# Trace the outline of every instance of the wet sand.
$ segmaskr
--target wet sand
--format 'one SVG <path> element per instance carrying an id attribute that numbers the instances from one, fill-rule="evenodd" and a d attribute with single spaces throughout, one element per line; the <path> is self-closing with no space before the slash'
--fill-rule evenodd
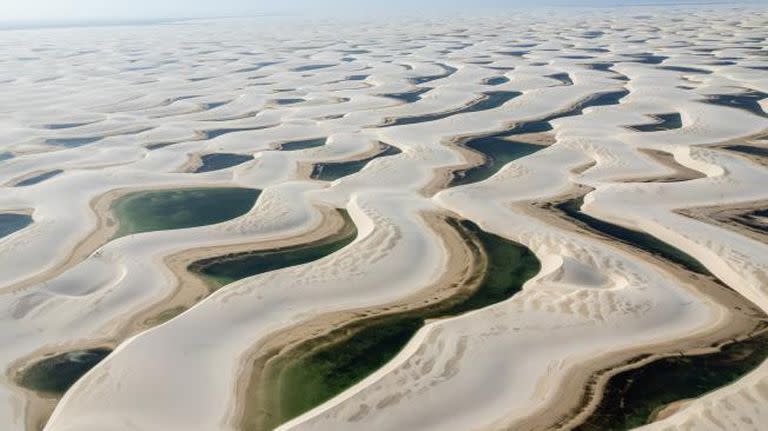
<path id="1" fill-rule="evenodd" d="M 105 339 L 71 343 L 60 348 L 47 347 L 17 360 L 8 368 L 12 381 L 24 373 L 24 369 L 44 357 L 68 351 L 98 348 L 115 349 L 119 343 L 128 338 L 174 317 L 208 296 L 214 287 L 207 280 L 188 270 L 190 264 L 198 260 L 234 253 L 257 250 L 266 250 L 307 244 L 346 234 L 350 226 L 336 209 L 319 205 L 318 210 L 322 213 L 321 221 L 312 229 L 299 235 L 271 240 L 196 248 L 187 250 L 165 257 L 163 262 L 176 280 L 174 291 L 164 299 L 147 308 L 123 317 L 111 336 Z M 92 208 L 99 217 L 99 226 L 76 250 L 62 266 L 55 269 L 55 273 L 46 274 L 45 279 L 56 276 L 81 261 L 112 238 L 117 231 L 117 223 L 110 210 L 112 203 L 129 194 L 150 189 L 123 189 L 110 192 L 92 201 Z M 31 430 L 42 429 L 59 400 L 60 395 L 35 391 L 15 386 L 15 390 L 23 394 L 27 401 L 26 420 Z M 14 287 L 22 289 L 34 284 L 33 280 L 27 280 L 24 285 Z M 156 190 L 168 189 L 163 187 Z"/>
<path id="2" fill-rule="evenodd" d="M 663 151 L 647 149 L 640 149 L 639 152 L 647 156 L 656 162 L 674 171 L 674 173 L 664 176 L 637 177 L 623 180 L 626 182 L 678 182 L 705 178 L 706 174 L 687 167 L 677 162 L 672 154 Z"/>
<path id="3" fill-rule="evenodd" d="M 164 258 L 163 263 L 171 272 L 176 280 L 174 292 L 165 299 L 146 310 L 135 316 L 132 323 L 127 328 L 127 333 L 135 333 L 159 323 L 171 312 L 185 310 L 206 297 L 219 286 L 199 275 L 189 270 L 190 264 L 197 261 L 225 255 L 253 251 L 277 249 L 301 245 L 306 245 L 347 235 L 350 227 L 349 223 L 345 223 L 345 219 L 336 209 L 320 206 L 318 208 L 322 215 L 322 221 L 312 229 L 301 235 L 272 240 L 247 243 L 240 243 L 190 249 Z"/>
<path id="4" fill-rule="evenodd" d="M 675 211 L 678 214 L 683 215 L 702 222 L 716 225 L 761 242 L 768 242 L 768 218 L 754 214 L 768 210 L 768 201 L 754 201 L 735 204 L 679 209 Z"/>
<path id="5" fill-rule="evenodd" d="M 238 390 L 242 395 L 237 398 L 242 401 L 238 408 L 242 426 L 247 429 L 265 429 L 276 425 L 268 412 L 276 406 L 276 395 L 272 387 L 279 382 L 275 381 L 276 376 L 270 375 L 270 368 L 284 361 L 291 361 L 296 352 L 292 352 L 291 348 L 308 340 L 319 339 L 358 320 L 405 313 L 411 310 L 440 303 L 451 296 L 478 288 L 484 272 L 485 260 L 478 244 L 470 242 L 446 222 L 444 216 L 428 213 L 425 218 L 435 232 L 440 235 L 450 256 L 449 264 L 438 282 L 423 289 L 420 293 L 393 303 L 384 304 L 374 308 L 351 310 L 319 316 L 301 324 L 274 333 L 254 347 L 244 360 L 241 373 L 244 377 L 239 381 L 246 382 Z M 283 357 L 286 353 L 291 356 Z"/>
<path id="6" fill-rule="evenodd" d="M 470 169 L 482 165 L 486 162 L 487 158 L 484 154 L 469 148 L 463 145 L 465 142 L 478 138 L 474 136 L 457 138 L 448 141 L 444 144 L 452 148 L 464 158 L 465 162 L 459 165 L 445 167 L 439 168 L 433 171 L 433 178 L 426 186 L 421 189 L 421 193 L 425 196 L 430 197 L 447 187 L 454 179 L 455 172 Z M 513 141 L 517 141 L 537 145 L 546 146 L 554 144 L 556 141 L 554 134 L 553 133 L 531 133 L 516 135 L 510 138 L 510 145 L 514 145 Z"/>
<path id="7" fill-rule="evenodd" d="M 661 358 L 673 355 L 706 353 L 716 351 L 716 346 L 759 329 L 762 324 L 763 312 L 756 306 L 734 291 L 724 286 L 712 277 L 694 273 L 677 264 L 672 263 L 646 251 L 611 240 L 599 233 L 583 227 L 569 218 L 538 203 L 533 202 L 528 205 L 515 205 L 522 211 L 545 220 L 557 228 L 571 230 L 601 241 L 609 241 L 611 246 L 654 265 L 678 281 L 680 285 L 692 291 L 719 310 L 720 317 L 708 327 L 680 339 L 660 341 L 593 358 L 570 370 L 558 393 L 559 397 L 552 400 L 545 407 L 530 414 L 528 418 L 514 422 L 513 429 L 528 430 L 541 430 L 553 427 L 568 428 L 577 426 L 592 414 L 597 407 L 610 378 L 626 370 L 637 368 Z M 584 189 L 575 189 L 570 193 L 553 200 L 552 204 L 569 200 L 583 195 Z"/>

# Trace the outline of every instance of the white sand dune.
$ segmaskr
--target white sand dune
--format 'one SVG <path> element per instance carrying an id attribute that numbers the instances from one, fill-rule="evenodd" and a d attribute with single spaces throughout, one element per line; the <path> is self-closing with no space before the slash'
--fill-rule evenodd
<path id="1" fill-rule="evenodd" d="M 691 255 L 732 290 L 768 314 L 768 246 L 756 236 L 684 215 L 682 209 L 768 201 L 768 171 L 752 156 L 716 147 L 724 144 L 765 145 L 758 137 L 768 129 L 765 34 L 768 12 L 764 7 L 683 6 L 537 12 L 461 18 L 307 22 L 295 17 L 268 17 L 112 27 L 3 31 L 0 40 L 0 155 L 13 156 L 0 161 L 0 212 L 30 212 L 34 223 L 0 239 L 0 430 L 31 430 L 50 413 L 39 406 L 39 395 L 19 386 L 14 373 L 49 354 L 108 345 L 116 349 L 65 393 L 43 428 L 50 431 L 240 430 L 251 361 L 275 335 L 330 315 L 387 306 L 436 292 L 462 270 L 454 265 L 463 254 L 444 218 L 461 217 L 534 251 L 543 268 L 511 299 L 460 316 L 430 321 L 382 368 L 329 401 L 280 426 L 279 430 L 388 430 L 547 429 L 571 419 L 591 376 L 640 354 L 671 354 L 735 335 L 743 315 L 677 267 L 567 222 L 544 205 L 586 192 L 582 213 L 651 235 Z M 347 209 L 359 233 L 351 244 L 316 261 L 253 276 L 225 286 L 168 321 L 149 329 L 138 323 L 175 294 L 194 296 L 192 282 L 168 269 L 169 258 L 195 250 L 275 246 L 305 241 L 329 230 L 330 208 Z M 203 187 L 250 187 L 263 191 L 250 212 L 214 225 L 111 237 L 107 220 L 110 201 L 132 191 Z M 647 429 L 764 429 L 768 424 L 766 363 L 742 378 L 690 402 Z M 456 142 L 526 126 L 551 135 L 556 143 L 502 166 L 487 180 L 449 188 L 450 171 L 478 164 Z M 394 147 L 391 154 L 373 159 L 358 171 L 328 182 L 309 177 L 314 164 L 363 160 L 379 153 L 381 143 Z M 202 156 L 219 152 L 254 156 L 237 166 L 194 174 Z M 471 110 L 489 92 L 516 91 L 522 94 L 493 108 Z M 325 138 L 325 145 L 289 151 L 282 145 Z M 652 127 L 667 115 L 679 115 L 680 124 Z"/>

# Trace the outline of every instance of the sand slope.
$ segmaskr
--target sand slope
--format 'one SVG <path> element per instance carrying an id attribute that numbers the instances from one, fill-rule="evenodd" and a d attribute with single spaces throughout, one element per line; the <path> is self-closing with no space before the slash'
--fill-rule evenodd
<path id="1" fill-rule="evenodd" d="M 0 212 L 30 212 L 35 223 L 0 240 L 0 366 L 0 429 L 31 430 L 50 413 L 14 381 L 16 371 L 46 354 L 104 345 L 116 350 L 65 393 L 44 429 L 49 431 L 208 430 L 237 429 L 243 415 L 243 382 L 249 378 L 251 359 L 274 334 L 319 318 L 397 303 L 444 285 L 459 273 L 460 247 L 450 241 L 445 216 L 459 216 L 531 249 L 543 264 L 540 273 L 509 300 L 461 316 L 430 322 L 383 368 L 330 401 L 281 426 L 280 430 L 548 429 L 573 417 L 592 374 L 638 355 L 681 351 L 734 335 L 743 322 L 737 309 L 675 268 L 640 251 L 577 227 L 545 207 L 585 191 L 583 213 L 652 235 L 690 254 L 739 295 L 768 313 L 768 245 L 734 225 L 713 223 L 680 210 L 767 201 L 768 173 L 758 157 L 721 148 L 724 144 L 765 145 L 759 138 L 768 127 L 764 38 L 768 15 L 764 8 L 708 6 L 691 9 L 626 8 L 427 20 L 304 23 L 298 18 L 272 17 L 118 27 L 4 31 L 0 46 L 7 54 L 0 75 L 0 123 L 0 152 L 14 156 L 0 162 Z M 304 243 L 326 234 L 332 208 L 348 209 L 359 237 L 344 249 L 311 263 L 246 278 L 199 299 L 193 283 L 169 269 L 167 259 L 187 253 Z M 253 187 L 263 192 L 249 213 L 215 225 L 142 233 L 111 240 L 110 203 L 129 191 L 197 187 Z M 653 429 L 763 429 L 768 422 L 765 391 L 768 369 L 765 364 L 742 379 L 686 405 L 663 421 L 647 426 Z M 555 143 L 506 165 L 485 181 L 445 189 L 451 171 L 479 163 L 455 142 L 521 127 L 547 128 Z M 375 158 L 358 171 L 329 183 L 310 179 L 313 164 L 362 160 L 377 153 L 380 142 L 396 148 L 391 155 Z M 186 295 L 191 309 L 150 329 L 140 323 L 173 295 Z M 204 154 L 250 154 L 254 159 L 226 169 L 192 174 Z M 516 91 L 522 94 L 487 110 L 478 104 L 493 91 Z M 290 151 L 282 145 L 327 137 L 325 145 Z M 31 185 L 18 185 L 57 170 L 62 172 Z M 422 118 L 393 126 L 393 118 Z M 679 114 L 679 125 L 659 118 Z"/>

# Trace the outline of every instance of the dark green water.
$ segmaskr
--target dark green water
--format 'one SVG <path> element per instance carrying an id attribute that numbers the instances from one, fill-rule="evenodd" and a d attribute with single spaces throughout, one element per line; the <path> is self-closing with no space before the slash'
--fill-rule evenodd
<path id="1" fill-rule="evenodd" d="M 693 272 L 705 275 L 710 275 L 709 271 L 696 259 L 684 252 L 646 233 L 622 227 L 618 225 L 601 220 L 583 213 L 580 209 L 583 204 L 583 196 L 555 205 L 555 207 L 566 215 L 596 231 L 627 244 L 644 250 L 678 264 Z"/>
<path id="2" fill-rule="evenodd" d="M 412 78 L 410 80 L 411 84 L 417 85 L 448 77 L 449 76 L 455 73 L 458 69 L 448 65 L 444 64 L 437 63 L 435 64 L 445 71 L 442 73 Z"/>
<path id="3" fill-rule="evenodd" d="M 734 216 L 730 219 L 758 232 L 768 233 L 768 209 L 763 210 L 757 210 L 745 214 Z"/>
<path id="4" fill-rule="evenodd" d="M 682 127 L 682 121 L 680 113 L 670 113 L 668 114 L 664 114 L 652 115 L 657 120 L 653 123 L 640 125 L 629 126 L 630 129 L 640 132 L 651 132 L 678 129 Z"/>
<path id="5" fill-rule="evenodd" d="M 89 138 L 67 138 L 49 139 L 44 142 L 49 145 L 64 147 L 67 148 L 73 148 L 78 147 L 96 142 L 102 139 L 101 137 L 91 137 Z"/>
<path id="6" fill-rule="evenodd" d="M 490 177 L 497 172 L 507 163 L 530 154 L 545 147 L 515 141 L 507 138 L 522 134 L 546 132 L 552 130 L 551 121 L 555 119 L 579 115 L 583 113 L 584 109 L 591 107 L 613 105 L 617 104 L 630 92 L 626 90 L 618 90 L 605 93 L 598 94 L 585 98 L 568 110 L 556 113 L 539 120 L 516 124 L 508 130 L 488 136 L 474 138 L 462 144 L 484 155 L 486 159 L 482 165 L 463 170 L 454 172 L 454 177 L 449 186 L 468 184 L 486 179 Z"/>
<path id="7" fill-rule="evenodd" d="M 208 140 L 224 135 L 231 133 L 246 131 L 263 129 L 265 127 L 252 127 L 250 128 L 225 128 L 217 129 L 202 131 L 204 135 L 204 139 L 208 139 Z"/>
<path id="8" fill-rule="evenodd" d="M 633 60 L 630 62 L 636 62 L 646 64 L 661 64 L 665 60 L 669 58 L 669 57 L 647 53 L 641 54 L 623 54 L 623 56 L 632 58 Z"/>
<path id="9" fill-rule="evenodd" d="M 585 60 L 592 59 L 596 58 L 594 56 L 586 55 L 562 55 L 557 57 L 562 58 L 576 60 Z"/>
<path id="10" fill-rule="evenodd" d="M 500 55 L 510 56 L 517 57 L 522 57 L 527 54 L 531 51 L 524 50 L 520 50 L 518 51 L 497 51 L 496 53 Z"/>
<path id="11" fill-rule="evenodd" d="M 588 63 L 584 65 L 590 69 L 607 72 L 614 74 L 614 79 L 625 81 L 629 81 L 629 78 L 625 75 L 621 74 L 617 72 L 613 69 L 615 63 L 603 62 L 598 62 L 594 63 Z"/>
<path id="12" fill-rule="evenodd" d="M 483 81 L 483 84 L 488 85 L 495 86 L 503 84 L 509 82 L 509 78 L 502 76 L 498 76 L 500 77 L 495 77 L 489 78 Z"/>
<path id="13" fill-rule="evenodd" d="M 761 147 L 746 145 L 733 145 L 725 147 L 726 149 L 747 154 L 768 158 L 768 149 Z"/>
<path id="14" fill-rule="evenodd" d="M 610 379 L 604 396 L 596 411 L 576 431 L 628 430 L 646 424 L 655 411 L 675 401 L 697 398 L 737 380 L 760 365 L 768 356 L 768 334 L 764 333 L 742 341 L 738 341 L 726 346 L 716 353 L 691 356 L 677 356 L 658 360 L 636 369 L 623 372 Z"/>
<path id="15" fill-rule="evenodd" d="M 759 365 L 768 355 L 768 332 L 730 344 L 717 353 L 702 355 L 677 356 L 658 360 L 642 367 L 619 374 L 609 381 L 607 391 L 597 411 L 577 430 L 584 431 L 613 430 L 630 429 L 645 424 L 655 410 L 675 401 L 698 397 L 734 381 Z M 650 252 L 700 274 L 709 275 L 707 269 L 691 256 L 647 234 L 618 226 L 595 218 L 580 212 L 583 197 L 555 205 L 564 213 L 593 229 L 617 240 Z"/>
<path id="16" fill-rule="evenodd" d="M 193 172 L 200 173 L 220 170 L 239 165 L 253 159 L 253 156 L 249 155 L 236 154 L 232 153 L 215 153 L 203 155 L 201 158 L 202 165 Z"/>
<path id="17" fill-rule="evenodd" d="M 19 380 L 19 385 L 32 390 L 51 393 L 62 394 L 80 378 L 109 354 L 112 350 L 106 349 L 90 349 L 86 350 L 69 352 L 50 357 L 42 360 L 25 369 Z"/>
<path id="18" fill-rule="evenodd" d="M 335 66 L 335 64 L 315 64 L 311 65 L 308 65 L 297 67 L 291 70 L 298 72 L 302 72 L 316 70 L 327 68 Z"/>
<path id="19" fill-rule="evenodd" d="M 63 170 L 58 169 L 47 172 L 28 178 L 16 183 L 15 187 L 19 187 L 28 186 L 40 183 L 46 180 L 63 173 Z"/>
<path id="20" fill-rule="evenodd" d="M 629 90 L 618 90 L 599 94 L 588 98 L 576 104 L 572 109 L 552 116 L 546 120 L 549 121 L 556 119 L 579 115 L 581 115 L 586 108 L 601 106 L 607 106 L 619 104 L 621 100 L 629 94 Z"/>
<path id="21" fill-rule="evenodd" d="M 521 123 L 516 125 L 508 131 L 500 133 L 493 136 L 502 137 L 508 137 L 520 134 L 531 133 L 539 133 L 553 130 L 550 122 L 557 119 L 575 116 L 582 115 L 584 110 L 591 107 L 616 105 L 625 97 L 629 94 L 629 91 L 622 89 L 593 95 L 581 100 L 568 110 L 556 113 L 539 120 Z"/>
<path id="22" fill-rule="evenodd" d="M 357 235 L 357 231 L 346 212 L 342 211 L 346 227 L 345 232 L 341 236 L 312 243 L 277 249 L 232 254 L 198 261 L 189 266 L 189 270 L 202 275 L 216 284 L 222 286 L 243 278 L 279 269 L 311 262 L 326 256 L 341 249 L 353 241 Z"/>
<path id="23" fill-rule="evenodd" d="M 584 66 L 586 66 L 591 69 L 601 71 L 609 72 L 613 72 L 612 67 L 615 65 L 612 63 L 606 63 L 599 62 L 595 63 L 589 63 Z"/>
<path id="24" fill-rule="evenodd" d="M 279 105 L 290 105 L 305 102 L 305 99 L 299 98 L 284 98 L 280 99 L 275 99 L 274 102 Z"/>
<path id="25" fill-rule="evenodd" d="M 420 88 L 411 91 L 399 93 L 395 93 L 383 94 L 382 96 L 396 99 L 408 103 L 412 103 L 421 100 L 421 96 L 433 88 L 427 87 L 425 88 Z"/>
<path id="26" fill-rule="evenodd" d="M 25 214 L 7 213 L 0 213 L 0 238 L 7 236 L 31 224 L 33 220 L 31 216 Z"/>
<path id="27" fill-rule="evenodd" d="M 564 86 L 571 86 L 573 85 L 573 81 L 568 73 L 557 73 L 559 74 L 546 75 L 545 77 L 553 79 L 558 81 Z"/>
<path id="28" fill-rule="evenodd" d="M 496 108 L 521 95 L 522 93 L 515 91 L 491 91 L 483 93 L 484 97 L 478 101 L 471 104 L 456 112 L 458 113 L 479 112 Z"/>
<path id="29" fill-rule="evenodd" d="M 513 91 L 492 91 L 483 93 L 483 97 L 471 103 L 460 109 L 449 111 L 422 115 L 396 118 L 381 127 L 395 126 L 428 122 L 443 119 L 455 115 L 471 112 L 478 112 L 497 108 L 512 99 L 517 97 L 523 93 Z"/>
<path id="30" fill-rule="evenodd" d="M 590 30 L 592 31 L 587 31 L 583 33 L 581 37 L 589 39 L 595 39 L 600 37 L 606 34 L 602 31 L 596 30 Z"/>
<path id="31" fill-rule="evenodd" d="M 159 143 L 149 144 L 145 146 L 146 149 L 151 151 L 166 147 L 168 146 L 177 144 L 177 142 L 169 142 L 165 143 Z"/>
<path id="32" fill-rule="evenodd" d="M 324 138 L 319 138 L 287 142 L 280 145 L 280 151 L 294 151 L 317 147 L 322 146 L 326 144 L 327 138 L 323 137 Z"/>
<path id="33" fill-rule="evenodd" d="M 768 98 L 768 94 L 753 90 L 740 94 L 735 94 L 713 95 L 708 97 L 704 102 L 721 106 L 731 107 L 744 110 L 760 116 L 768 118 L 768 114 L 760 107 L 759 101 L 763 99 Z"/>
<path id="34" fill-rule="evenodd" d="M 534 254 L 524 246 L 484 231 L 471 222 L 465 221 L 459 223 L 467 235 L 476 236 L 489 259 L 485 277 L 477 291 L 459 298 L 452 298 L 436 306 L 397 315 L 367 319 L 337 330 L 329 336 L 327 340 L 339 340 L 332 342 L 314 341 L 315 347 L 308 347 L 309 354 L 292 363 L 282 371 L 279 378 L 280 408 L 278 422 L 284 422 L 322 403 L 363 379 L 392 359 L 424 324 L 426 319 L 447 317 L 483 308 L 510 298 L 521 289 L 523 283 L 539 272 L 540 264 Z"/>
<path id="35" fill-rule="evenodd" d="M 202 105 L 203 110 L 210 110 L 226 105 L 232 101 L 223 101 L 225 102 L 220 102 L 206 103 Z"/>
<path id="36" fill-rule="evenodd" d="M 87 122 L 85 123 L 66 123 L 48 124 L 44 126 L 44 128 L 52 130 L 65 129 L 79 127 L 85 125 L 93 123 L 91 122 Z"/>
<path id="37" fill-rule="evenodd" d="M 450 182 L 449 187 L 473 183 L 485 180 L 495 174 L 506 164 L 517 159 L 529 155 L 546 147 L 541 145 L 536 145 L 504 139 L 494 136 L 472 139 L 463 145 L 481 153 L 485 156 L 484 164 L 464 170 L 454 172 L 452 181 Z"/>
<path id="38" fill-rule="evenodd" d="M 683 73 L 706 74 L 711 74 L 712 72 L 708 70 L 696 68 L 689 67 L 671 66 L 660 66 L 659 69 L 679 72 Z"/>
<path id="39" fill-rule="evenodd" d="M 138 192 L 127 195 L 114 203 L 112 209 L 119 222 L 118 237 L 141 232 L 186 228 L 214 224 L 226 221 L 247 213 L 252 208 L 260 194 L 260 190 L 244 188 L 190 188 L 184 189 Z"/>
<path id="40" fill-rule="evenodd" d="M 376 158 L 390 156 L 402 153 L 397 147 L 385 144 L 380 144 L 385 147 L 381 152 L 371 157 L 361 160 L 342 162 L 338 162 L 316 163 L 311 174 L 311 178 L 324 181 L 334 181 L 338 179 L 358 172 L 364 168 L 369 162 Z"/>

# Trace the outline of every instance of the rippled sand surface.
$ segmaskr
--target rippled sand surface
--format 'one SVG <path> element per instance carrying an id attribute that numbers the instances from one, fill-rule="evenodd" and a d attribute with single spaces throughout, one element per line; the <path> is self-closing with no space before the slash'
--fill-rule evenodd
<path id="1" fill-rule="evenodd" d="M 488 232 L 533 251 L 542 268 L 512 297 L 467 313 L 428 320 L 392 360 L 332 399 L 281 425 L 280 430 L 395 430 L 566 429 L 580 424 L 595 408 L 610 375 L 657 357 L 699 352 L 754 331 L 768 312 L 768 170 L 768 11 L 763 7 L 698 6 L 577 10 L 443 19 L 315 20 L 279 17 L 184 22 L 133 26 L 0 31 L 0 195 L 0 319 L 0 429 L 8 431 L 251 430 L 261 412 L 251 398 L 266 357 L 361 318 L 411 310 L 444 299 L 481 278 L 484 265 L 451 220 L 466 219 Z M 768 363 L 729 384 L 670 409 L 647 429 L 759 430 L 768 428 Z M 234 253 L 266 252 L 326 243 L 357 234 L 325 255 L 213 288 L 187 267 L 194 262 Z M 56 393 L 23 386 L 23 374 L 48 358 L 68 358 L 105 349 L 112 352 L 72 385 Z M 166 201 L 167 218 L 146 229 L 120 229 L 119 201 L 140 194 L 175 197 L 180 189 L 205 190 L 191 212 Z M 253 205 L 215 200 L 216 189 L 250 190 Z M 140 206 L 131 214 L 163 215 Z"/>

